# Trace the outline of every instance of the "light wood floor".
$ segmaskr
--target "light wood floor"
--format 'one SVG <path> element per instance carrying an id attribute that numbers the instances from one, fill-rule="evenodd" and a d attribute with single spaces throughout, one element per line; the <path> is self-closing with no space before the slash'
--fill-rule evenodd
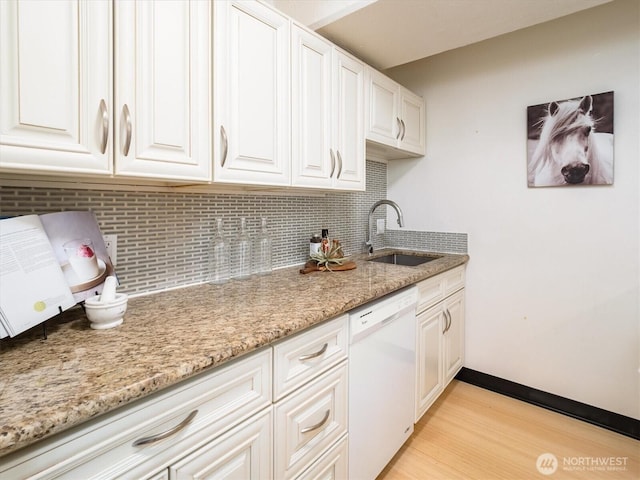
<path id="1" fill-rule="evenodd" d="M 553 479 L 606 480 L 640 479 L 640 442 L 584 422 L 477 387 L 454 380 L 416 426 L 412 436 L 380 475 L 377 480 L 422 480 L 443 479 L 480 480 Z M 557 460 L 556 471 L 542 469 L 544 476 L 537 468 L 538 457 L 543 454 L 553 454 Z M 608 462 L 610 466 L 594 466 L 594 462 Z"/>

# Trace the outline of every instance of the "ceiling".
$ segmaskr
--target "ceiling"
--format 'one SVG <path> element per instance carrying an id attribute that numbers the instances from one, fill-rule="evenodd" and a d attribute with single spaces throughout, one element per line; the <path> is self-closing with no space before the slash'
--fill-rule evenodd
<path id="1" fill-rule="evenodd" d="M 378 69 L 383 70 L 550 20 L 606 3 L 612 0 L 282 0 L 272 0 L 270 3 Z"/>

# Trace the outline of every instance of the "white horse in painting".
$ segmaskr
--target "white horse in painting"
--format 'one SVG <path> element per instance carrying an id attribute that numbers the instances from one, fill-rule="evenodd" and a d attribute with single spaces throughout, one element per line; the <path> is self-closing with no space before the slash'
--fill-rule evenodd
<path id="1" fill-rule="evenodd" d="M 596 123 L 591 115 L 593 101 L 591 96 L 586 96 L 579 100 L 570 100 L 562 102 L 553 102 L 549 104 L 547 116 L 541 120 L 542 126 L 539 140 L 529 162 L 528 171 L 528 186 L 555 186 L 571 184 L 613 184 L 613 135 L 608 133 L 595 133 Z"/>

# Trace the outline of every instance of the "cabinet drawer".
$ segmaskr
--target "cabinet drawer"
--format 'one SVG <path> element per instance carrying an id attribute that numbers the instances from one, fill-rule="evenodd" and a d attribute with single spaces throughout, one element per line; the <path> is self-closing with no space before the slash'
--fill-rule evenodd
<path id="1" fill-rule="evenodd" d="M 341 440 L 297 478 L 296 480 L 316 480 L 320 479 L 335 480 L 343 480 L 348 478 L 348 440 L 346 436 Z"/>
<path id="2" fill-rule="evenodd" d="M 292 391 L 338 363 L 347 357 L 348 341 L 348 316 L 344 315 L 334 320 L 322 324 L 274 346 L 274 401 L 279 400 Z"/>
<path id="3" fill-rule="evenodd" d="M 271 477 L 272 469 L 272 409 L 268 408 L 247 420 L 170 467 L 170 480 L 189 480 L 203 478 L 257 480 L 263 480 Z"/>
<path id="4" fill-rule="evenodd" d="M 274 438 L 275 464 L 274 478 L 281 480 L 294 478 L 323 454 L 347 432 L 347 363 L 343 362 L 294 394 L 275 405 L 275 434 Z"/>
<path id="5" fill-rule="evenodd" d="M 107 414 L 16 453 L 0 464 L 0 477 L 15 478 L 70 478 L 74 479 L 119 478 L 143 478 L 154 474 L 191 451 L 203 445 L 244 419 L 270 404 L 271 396 L 271 349 L 265 349 L 244 359 L 200 375 Z M 154 437 L 173 429 L 184 422 L 185 426 L 160 441 L 134 446 L 134 441 L 147 437 Z M 188 423 L 184 421 L 194 411 L 198 411 Z"/>
<path id="6" fill-rule="evenodd" d="M 464 287 L 465 281 L 465 266 L 461 265 L 453 269 L 418 283 L 418 299 L 417 314 L 429 308 L 453 293 Z"/>

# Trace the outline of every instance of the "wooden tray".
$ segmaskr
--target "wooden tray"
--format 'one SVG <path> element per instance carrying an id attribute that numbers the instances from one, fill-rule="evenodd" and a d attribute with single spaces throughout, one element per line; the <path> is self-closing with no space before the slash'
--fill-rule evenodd
<path id="1" fill-rule="evenodd" d="M 300 274 L 305 274 L 317 271 L 329 271 L 325 266 L 319 266 L 316 261 L 310 260 L 305 263 L 304 268 L 300 269 Z M 330 271 L 340 271 L 351 270 L 356 268 L 355 262 L 351 261 L 346 261 L 341 265 L 336 264 L 331 266 Z"/>

